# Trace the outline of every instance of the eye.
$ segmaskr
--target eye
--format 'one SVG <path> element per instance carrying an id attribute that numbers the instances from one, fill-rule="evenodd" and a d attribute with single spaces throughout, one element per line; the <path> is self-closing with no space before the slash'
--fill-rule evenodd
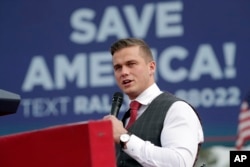
<path id="1" fill-rule="evenodd" d="M 120 67 L 122 66 L 114 66 L 114 70 L 116 71 L 122 68 Z"/>
<path id="2" fill-rule="evenodd" d="M 136 64 L 136 62 L 130 62 L 129 61 L 128 66 L 132 66 Z"/>

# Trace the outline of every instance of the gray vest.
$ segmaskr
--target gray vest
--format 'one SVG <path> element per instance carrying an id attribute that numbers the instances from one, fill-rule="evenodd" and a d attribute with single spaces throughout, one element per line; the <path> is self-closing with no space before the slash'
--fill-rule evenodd
<path id="1" fill-rule="evenodd" d="M 151 142 L 157 146 L 161 146 L 160 137 L 164 122 L 166 114 L 169 108 L 175 101 L 177 101 L 182 100 L 169 93 L 166 92 L 159 95 L 159 96 L 155 98 L 145 111 L 128 130 L 128 131 L 142 139 L 146 141 L 146 140 Z M 117 147 L 117 167 L 134 167 L 141 166 L 138 162 L 129 156 L 125 153 L 124 153 L 120 147 Z M 124 123 L 126 118 L 122 118 Z M 126 117 L 127 112 L 124 116 L 125 117 Z"/>

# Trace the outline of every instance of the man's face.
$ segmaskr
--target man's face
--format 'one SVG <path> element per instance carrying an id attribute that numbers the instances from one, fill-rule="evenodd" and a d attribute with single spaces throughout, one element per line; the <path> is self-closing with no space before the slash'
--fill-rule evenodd
<path id="1" fill-rule="evenodd" d="M 112 58 L 113 61 L 114 73 L 117 83 L 121 90 L 127 94 L 131 100 L 134 99 L 147 88 L 154 83 L 155 62 L 153 61 L 146 61 L 145 57 L 141 55 L 144 53 L 140 50 L 139 46 L 133 46 L 131 47 L 125 48 L 119 51 L 115 52 Z"/>

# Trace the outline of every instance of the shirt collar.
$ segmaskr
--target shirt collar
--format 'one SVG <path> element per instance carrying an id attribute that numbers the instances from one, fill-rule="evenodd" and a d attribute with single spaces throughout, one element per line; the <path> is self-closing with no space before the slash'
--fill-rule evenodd
<path id="1" fill-rule="evenodd" d="M 135 100 L 139 102 L 143 105 L 149 105 L 156 97 L 162 93 L 162 92 L 159 88 L 155 82 L 154 84 L 153 84 L 141 93 Z"/>

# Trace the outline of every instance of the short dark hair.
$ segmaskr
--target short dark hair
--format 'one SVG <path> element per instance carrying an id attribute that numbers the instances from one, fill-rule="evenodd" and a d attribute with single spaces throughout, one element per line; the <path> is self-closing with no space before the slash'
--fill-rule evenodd
<path id="1" fill-rule="evenodd" d="M 113 43 L 110 48 L 110 52 L 112 55 L 116 52 L 124 48 L 135 46 L 139 46 L 141 50 L 145 53 L 145 57 L 149 59 L 148 60 L 152 61 L 153 59 L 152 53 L 150 49 L 150 48 L 146 42 L 140 39 L 136 38 L 123 38 L 125 39 L 120 39 Z"/>

